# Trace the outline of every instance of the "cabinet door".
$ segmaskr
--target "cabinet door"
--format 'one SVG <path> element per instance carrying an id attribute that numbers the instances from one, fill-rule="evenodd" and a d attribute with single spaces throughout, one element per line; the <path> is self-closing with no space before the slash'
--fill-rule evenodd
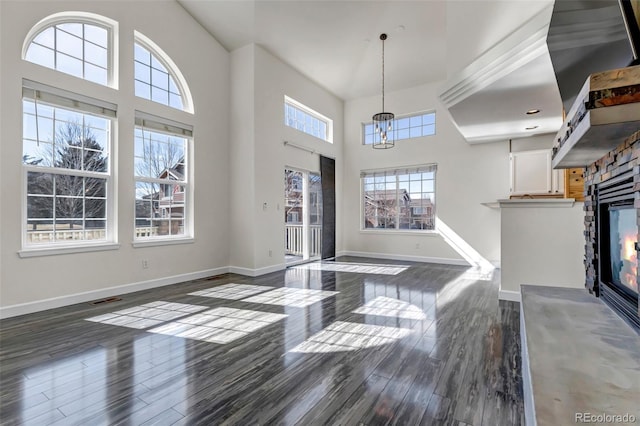
<path id="1" fill-rule="evenodd" d="M 552 192 L 555 194 L 563 194 L 565 185 L 565 169 L 552 169 Z"/>
<path id="2" fill-rule="evenodd" d="M 548 194 L 552 192 L 551 154 L 551 150 L 536 150 L 514 153 L 510 153 L 511 173 L 511 195 L 536 194 Z"/>

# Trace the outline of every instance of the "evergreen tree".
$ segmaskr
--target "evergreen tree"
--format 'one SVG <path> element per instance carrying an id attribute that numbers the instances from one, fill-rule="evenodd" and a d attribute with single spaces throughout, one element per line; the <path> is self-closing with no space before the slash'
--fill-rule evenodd
<path id="1" fill-rule="evenodd" d="M 54 210 L 56 218 L 70 219 L 93 218 L 105 217 L 105 201 L 94 197 L 105 197 L 106 193 L 105 179 L 82 177 L 70 175 L 28 172 L 28 194 L 38 194 L 55 195 L 55 208 L 51 197 L 28 197 L 28 214 L 30 218 L 52 218 Z M 62 169 L 80 170 L 100 172 L 107 172 L 108 160 L 91 130 L 79 123 L 65 123 L 57 129 L 55 137 L 55 153 L 50 153 L 53 158 L 53 166 Z M 24 164 L 37 165 L 43 160 L 36 160 L 26 154 L 23 158 Z M 74 222 L 70 220 L 70 228 L 73 229 Z"/>
<path id="2" fill-rule="evenodd" d="M 101 172 L 106 172 L 108 166 L 107 159 L 91 130 L 77 123 L 67 123 L 56 131 L 56 155 L 54 163 L 55 167 L 60 168 Z M 56 217 L 63 218 L 82 218 L 105 217 L 105 204 L 103 200 L 83 199 L 83 193 L 86 197 L 105 196 L 105 180 L 67 175 L 55 175 L 55 182 L 56 194 L 62 196 L 56 198 Z M 73 230 L 73 221 L 70 226 Z"/>

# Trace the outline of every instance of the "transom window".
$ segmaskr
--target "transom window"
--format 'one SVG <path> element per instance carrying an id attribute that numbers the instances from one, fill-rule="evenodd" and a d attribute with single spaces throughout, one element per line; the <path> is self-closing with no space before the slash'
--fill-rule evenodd
<path id="1" fill-rule="evenodd" d="M 49 26 L 37 33 L 28 46 L 24 59 L 31 62 L 68 74 L 100 84 L 109 85 L 109 75 L 110 61 L 109 57 L 110 41 L 109 28 L 100 25 L 78 22 L 64 22 Z"/>
<path id="2" fill-rule="evenodd" d="M 332 120 L 296 101 L 286 96 L 284 104 L 285 110 L 285 125 L 291 127 L 315 137 L 319 138 L 328 142 L 332 142 Z"/>
<path id="3" fill-rule="evenodd" d="M 389 140 L 398 140 L 415 138 L 419 137 L 435 135 L 435 112 L 421 113 L 396 118 L 391 125 L 395 130 L 388 133 Z M 363 144 L 368 145 L 373 143 L 375 130 L 372 122 L 363 124 Z"/>
<path id="4" fill-rule="evenodd" d="M 135 43 L 135 95 L 162 104 L 178 109 L 184 109 L 183 97 L 174 77 L 164 64 L 148 49 L 139 43 Z"/>
<path id="5" fill-rule="evenodd" d="M 136 240 L 143 240 L 189 236 L 189 184 L 188 155 L 191 130 L 175 127 L 163 126 L 150 120 L 136 119 L 135 138 L 135 179 L 136 189 L 135 212 Z M 157 131 L 159 127 L 169 128 L 169 131 Z"/>
<path id="6" fill-rule="evenodd" d="M 26 215 L 24 223 L 24 246 L 57 245 L 112 241 L 112 198 L 110 156 L 112 119 L 115 115 L 115 106 L 94 105 L 86 103 L 85 99 L 71 99 L 24 87 L 23 92 L 23 168 L 26 174 Z M 74 109 L 68 108 L 68 104 L 76 105 Z M 102 116 L 95 111 L 103 111 Z"/>
<path id="7" fill-rule="evenodd" d="M 363 219 L 362 229 L 398 230 L 435 230 L 435 178 L 437 166 L 433 164 L 399 169 L 364 171 L 361 174 Z"/>

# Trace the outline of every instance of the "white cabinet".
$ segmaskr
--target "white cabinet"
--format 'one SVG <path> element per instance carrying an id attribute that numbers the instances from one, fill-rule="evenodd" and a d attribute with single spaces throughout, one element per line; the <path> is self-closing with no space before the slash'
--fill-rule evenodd
<path id="1" fill-rule="evenodd" d="M 552 169 L 552 193 L 557 194 L 564 194 L 565 180 L 565 169 Z"/>
<path id="2" fill-rule="evenodd" d="M 564 190 L 564 170 L 553 170 L 551 164 L 552 151 L 547 149 L 518 152 L 510 154 L 511 190 L 511 195 L 532 195 L 551 194 L 556 195 L 563 194 Z"/>

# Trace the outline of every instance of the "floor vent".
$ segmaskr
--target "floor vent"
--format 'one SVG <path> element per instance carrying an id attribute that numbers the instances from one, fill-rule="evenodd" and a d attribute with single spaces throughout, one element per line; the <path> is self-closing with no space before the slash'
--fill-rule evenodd
<path id="1" fill-rule="evenodd" d="M 89 302 L 89 304 L 94 305 L 99 305 L 112 302 L 121 301 L 122 299 L 118 297 L 111 297 L 105 299 Z"/>

